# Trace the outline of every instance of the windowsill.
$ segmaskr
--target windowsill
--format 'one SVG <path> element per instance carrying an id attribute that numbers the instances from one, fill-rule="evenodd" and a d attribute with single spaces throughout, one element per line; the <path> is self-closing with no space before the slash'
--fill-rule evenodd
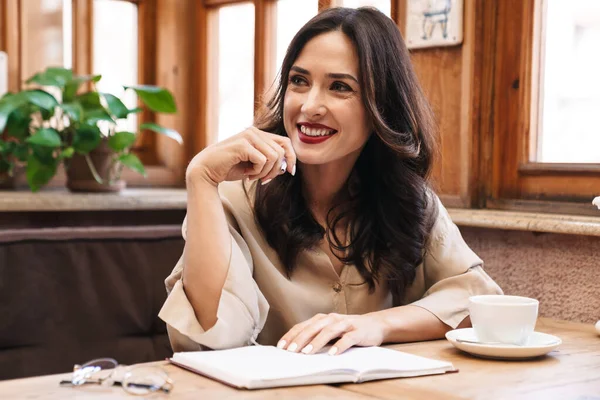
<path id="1" fill-rule="evenodd" d="M 481 210 L 461 209 L 453 208 L 448 211 L 454 223 L 460 226 L 494 229 L 513 230 L 568 234 L 595 236 L 600 236 L 600 209 L 597 217 L 587 216 L 563 215 L 526 212 L 521 212 L 490 210 Z"/>
<path id="2" fill-rule="evenodd" d="M 137 188 L 126 189 L 120 193 L 72 193 L 65 189 L 46 189 L 34 194 L 28 191 L 0 191 L 0 212 L 62 211 L 118 211 L 155 210 L 185 210 L 187 198 L 185 189 L 162 188 Z M 595 236 L 600 236 L 600 209 L 598 217 L 548 214 L 541 213 L 449 208 L 448 210 L 453 221 L 460 226 L 494 229 L 530 231 Z"/>
<path id="3" fill-rule="evenodd" d="M 20 191 L 0 191 L 0 211 L 5 212 L 58 211 L 125 211 L 148 210 L 185 210 L 187 198 L 185 189 L 163 188 L 140 188 L 126 189 L 119 193 L 72 193 L 63 188 L 58 189 L 45 189 L 37 193 L 33 193 L 26 190 Z"/>

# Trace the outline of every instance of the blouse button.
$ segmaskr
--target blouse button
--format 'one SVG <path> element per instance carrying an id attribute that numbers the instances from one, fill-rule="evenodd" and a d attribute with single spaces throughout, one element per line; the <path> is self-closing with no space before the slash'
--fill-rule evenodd
<path id="1" fill-rule="evenodd" d="M 337 293 L 341 292 L 342 288 L 342 285 L 338 282 L 333 285 L 333 290 Z"/>

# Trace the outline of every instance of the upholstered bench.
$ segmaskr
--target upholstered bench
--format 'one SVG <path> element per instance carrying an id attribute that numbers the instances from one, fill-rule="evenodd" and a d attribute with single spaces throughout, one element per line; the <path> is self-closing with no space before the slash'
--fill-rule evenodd
<path id="1" fill-rule="evenodd" d="M 5 379 L 69 371 L 77 363 L 100 357 L 112 357 L 125 364 L 163 359 L 171 354 L 165 324 L 156 316 L 166 297 L 164 280 L 182 253 L 183 243 L 180 225 L 162 225 L 158 226 L 21 229 L 0 231 L 0 379 Z"/>

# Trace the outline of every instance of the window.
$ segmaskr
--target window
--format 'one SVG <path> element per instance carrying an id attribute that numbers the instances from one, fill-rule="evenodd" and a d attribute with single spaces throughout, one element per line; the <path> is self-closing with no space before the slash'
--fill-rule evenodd
<path id="1" fill-rule="evenodd" d="M 21 0 L 20 4 L 21 16 L 21 62 L 20 67 L 22 81 L 49 67 L 54 66 L 70 68 L 72 59 L 71 44 L 71 0 Z"/>
<path id="2" fill-rule="evenodd" d="M 275 70 L 279 71 L 281 67 L 287 48 L 293 37 L 304 24 L 317 14 L 318 10 L 318 0 L 277 0 L 277 16 L 276 47 Z"/>
<path id="3" fill-rule="evenodd" d="M 374 7 L 378 9 L 382 12 L 389 17 L 391 16 L 391 0 L 343 0 L 341 4 L 345 7 L 358 8 L 358 7 L 369 6 Z"/>
<path id="4" fill-rule="evenodd" d="M 98 82 L 97 87 L 99 91 L 108 92 L 120 98 L 129 109 L 137 107 L 137 100 L 133 90 L 125 91 L 122 86 L 138 84 L 138 10 L 135 4 L 118 0 L 94 0 L 93 8 L 93 73 L 102 75 L 102 79 Z M 133 132 L 137 131 L 137 114 L 130 114 L 127 120 L 118 121 L 117 129 Z"/>
<path id="5" fill-rule="evenodd" d="M 593 0 L 546 0 L 545 8 L 542 12 L 542 63 L 540 67 L 540 90 L 539 111 L 540 119 L 537 136 L 533 138 L 537 144 L 533 161 L 555 163 L 600 163 L 600 126 L 597 122 L 597 116 L 600 110 L 600 2 Z"/>
<path id="6" fill-rule="evenodd" d="M 218 65 L 216 73 L 218 77 L 218 115 L 217 140 L 221 141 L 239 132 L 252 124 L 254 111 L 254 6 L 251 2 L 219 7 L 218 11 L 218 46 L 217 53 Z"/>
<path id="7" fill-rule="evenodd" d="M 489 171 L 486 205 L 490 207 L 527 209 L 546 212 L 598 214 L 591 204 L 600 187 L 600 130 L 594 119 L 600 109 L 600 79 L 598 75 L 600 60 L 597 49 L 600 36 L 600 4 L 596 1 L 575 0 L 567 2 L 556 0 L 508 0 L 494 4 L 494 22 L 486 26 L 486 34 L 495 44 L 485 56 L 493 60 L 493 72 L 486 81 L 490 86 L 483 91 L 490 99 L 490 109 L 482 111 L 484 116 L 489 116 L 490 136 L 485 137 L 488 126 L 483 127 L 483 144 L 487 139 L 492 162 L 489 167 L 482 164 L 482 171 Z M 488 159 L 484 149 L 482 159 Z"/>

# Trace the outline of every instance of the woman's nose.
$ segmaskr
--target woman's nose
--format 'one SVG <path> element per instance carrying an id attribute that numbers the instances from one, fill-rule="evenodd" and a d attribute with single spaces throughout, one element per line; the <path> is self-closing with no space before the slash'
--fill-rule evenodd
<path id="1" fill-rule="evenodd" d="M 308 93 L 303 104 L 300 111 L 309 117 L 322 117 L 327 111 L 327 110 L 320 92 L 317 88 L 312 88 Z"/>

